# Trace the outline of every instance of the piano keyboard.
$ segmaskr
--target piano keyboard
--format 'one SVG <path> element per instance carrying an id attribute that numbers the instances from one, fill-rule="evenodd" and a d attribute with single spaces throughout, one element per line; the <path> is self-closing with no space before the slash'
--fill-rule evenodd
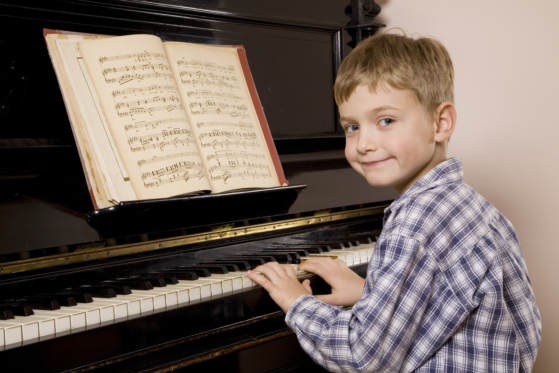
<path id="1" fill-rule="evenodd" d="M 368 263 L 372 255 L 375 243 L 368 237 L 366 243 L 352 242 L 343 242 L 309 245 L 276 246 L 258 251 L 225 258 L 210 258 L 199 263 L 176 268 L 154 271 L 141 276 L 102 282 L 95 286 L 84 286 L 72 289 L 65 289 L 56 293 L 41 294 L 16 300 L 6 300 L 0 306 L 0 351 L 32 343 L 79 332 L 122 321 L 231 294 L 250 290 L 259 286 L 247 277 L 247 271 L 269 261 L 276 261 L 293 267 L 300 278 L 310 274 L 298 270 L 299 264 L 314 257 L 328 257 L 340 259 L 351 266 Z"/>

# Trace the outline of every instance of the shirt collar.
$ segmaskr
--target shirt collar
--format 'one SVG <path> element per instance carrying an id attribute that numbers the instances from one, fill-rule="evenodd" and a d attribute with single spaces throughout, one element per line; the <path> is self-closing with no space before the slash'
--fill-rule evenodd
<path id="1" fill-rule="evenodd" d="M 440 185 L 459 182 L 463 182 L 463 167 L 460 158 L 451 158 L 438 165 L 417 181 L 401 195 L 393 201 L 391 205 L 385 210 L 385 213 L 393 211 L 402 204 L 409 198 L 417 194 Z"/>

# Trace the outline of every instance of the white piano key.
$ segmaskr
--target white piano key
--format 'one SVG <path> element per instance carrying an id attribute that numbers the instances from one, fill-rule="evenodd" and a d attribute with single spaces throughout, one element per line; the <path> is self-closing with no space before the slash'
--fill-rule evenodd
<path id="1" fill-rule="evenodd" d="M 5 331 L 6 338 L 5 343 L 7 345 L 23 341 L 23 342 L 39 338 L 39 321 L 31 319 L 26 321 L 20 321 L 15 319 L 8 320 L 10 322 L 4 322 L 0 323 L 0 327 L 4 327 Z M 19 316 L 24 318 L 33 316 Z M 17 335 L 19 332 L 19 338 Z"/>
<path id="2" fill-rule="evenodd" d="M 12 345 L 16 343 L 21 343 L 23 340 L 22 326 L 18 324 L 8 323 L 2 321 L 0 323 L 0 327 L 3 331 L 4 339 L 3 343 L 5 346 Z"/>
<path id="3" fill-rule="evenodd" d="M 124 295 L 117 295 L 116 299 L 120 298 L 124 301 L 130 302 L 139 302 L 139 313 L 145 313 L 152 312 L 154 309 L 153 297 L 149 295 L 144 295 L 141 291 L 133 290 L 132 294 Z M 137 304 L 135 303 L 129 309 L 128 313 L 129 317 L 138 314 L 135 310 L 137 310 Z M 115 299 L 114 297 L 109 299 Z"/>
<path id="4" fill-rule="evenodd" d="M 101 319 L 99 307 L 96 306 L 91 303 L 81 303 L 77 306 L 72 307 L 72 309 L 84 311 L 86 316 L 86 326 L 90 326 L 98 324 L 101 322 Z"/>
<path id="5" fill-rule="evenodd" d="M 231 272 L 227 274 L 212 274 L 211 279 L 220 279 L 227 280 L 222 283 L 223 289 L 223 293 L 227 293 L 232 291 L 241 290 L 242 290 L 242 276 L 237 275 L 233 274 Z M 229 282 L 231 285 L 231 290 L 229 290 Z"/>
<path id="6" fill-rule="evenodd" d="M 345 255 L 345 259 L 339 258 L 345 261 L 348 266 L 351 266 L 355 264 L 355 256 L 353 251 L 345 250 L 338 250 L 336 249 L 331 251 L 331 253 L 337 255 Z M 359 261 L 360 263 L 360 258 Z"/>
<path id="7" fill-rule="evenodd" d="M 238 271 L 240 272 L 230 272 L 230 274 L 232 274 L 237 275 L 241 277 L 242 284 L 242 288 L 245 289 L 252 289 L 253 287 L 253 282 L 248 276 L 246 272 Z"/>
<path id="8" fill-rule="evenodd" d="M 189 292 L 189 302 L 193 302 L 200 301 L 201 297 L 203 292 L 210 294 L 206 297 L 211 297 L 211 290 L 209 285 L 205 285 L 201 286 L 200 285 L 188 284 L 189 281 L 182 281 L 180 279 L 178 284 L 174 284 L 173 286 L 179 287 L 183 289 L 187 289 Z"/>
<path id="9" fill-rule="evenodd" d="M 5 343 L 5 332 L 3 328 L 1 326 L 0 329 L 0 351 L 3 350 Z"/>
<path id="10" fill-rule="evenodd" d="M 127 312 L 126 310 L 127 316 L 129 316 L 139 314 L 141 313 L 141 307 L 140 300 L 139 298 L 134 296 L 134 294 L 130 294 L 126 295 L 117 295 L 116 300 L 123 304 L 127 306 Z M 110 299 L 114 299 L 116 298 L 112 298 Z"/>
<path id="11" fill-rule="evenodd" d="M 140 292 L 145 295 L 149 295 L 153 297 L 154 301 L 154 311 L 159 309 L 164 308 L 168 305 L 177 305 L 177 295 L 175 291 L 169 290 L 170 291 L 162 290 L 158 290 L 165 288 L 161 288 L 155 289 L 155 288 L 148 291 L 140 290 L 135 290 L 135 294 Z"/>
<path id="12" fill-rule="evenodd" d="M 54 312 L 57 314 L 68 315 L 70 319 L 70 328 L 75 329 L 82 328 L 86 326 L 86 315 L 84 310 L 71 309 L 74 307 L 61 307 L 61 309 L 54 311 L 38 310 L 34 310 L 35 315 L 42 316 L 48 316 Z"/>
<path id="13" fill-rule="evenodd" d="M 71 322 L 70 315 L 63 313 L 59 313 L 58 310 L 52 311 L 34 310 L 34 316 L 39 316 L 49 318 L 54 321 L 55 333 L 59 333 L 71 330 Z"/>
<path id="14" fill-rule="evenodd" d="M 104 307 L 99 309 L 101 309 L 101 322 L 123 318 L 127 317 L 128 313 L 127 304 L 123 302 L 116 298 L 101 298 L 93 297 L 93 304 Z"/>
<path id="15" fill-rule="evenodd" d="M 212 296 L 221 295 L 225 292 L 225 293 L 230 292 L 232 292 L 232 281 L 229 279 L 215 279 L 215 280 L 210 277 L 203 277 L 205 278 L 200 278 L 196 281 L 207 282 L 205 283 L 210 283 L 211 288 Z"/>
<path id="16" fill-rule="evenodd" d="M 212 293 L 212 286 L 211 288 L 212 283 L 210 282 L 206 282 L 199 280 L 177 280 L 179 281 L 179 285 L 187 285 L 196 286 L 200 287 L 200 299 L 208 298 L 211 297 Z M 190 298 L 192 302 L 192 295 L 190 295 Z"/>

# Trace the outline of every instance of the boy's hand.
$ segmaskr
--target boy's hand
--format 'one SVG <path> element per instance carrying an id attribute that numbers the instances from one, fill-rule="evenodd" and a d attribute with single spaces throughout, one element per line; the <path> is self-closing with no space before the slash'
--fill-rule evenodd
<path id="1" fill-rule="evenodd" d="M 271 297 L 281 308 L 286 314 L 292 304 L 302 295 L 312 295 L 312 291 L 308 279 L 301 284 L 297 278 L 295 271 L 292 266 L 283 266 L 276 262 L 270 262 L 254 269 L 254 271 L 248 271 L 248 277 L 260 285 L 269 292 Z M 261 272 L 265 277 L 262 276 L 254 272 Z"/>
<path id="2" fill-rule="evenodd" d="M 316 297 L 326 303 L 338 306 L 352 306 L 361 298 L 365 284 L 365 280 L 348 268 L 346 263 L 339 259 L 335 259 L 327 258 L 314 258 L 304 262 L 299 266 L 299 270 L 315 273 L 327 282 L 332 287 L 332 294 L 322 295 L 316 295 Z"/>

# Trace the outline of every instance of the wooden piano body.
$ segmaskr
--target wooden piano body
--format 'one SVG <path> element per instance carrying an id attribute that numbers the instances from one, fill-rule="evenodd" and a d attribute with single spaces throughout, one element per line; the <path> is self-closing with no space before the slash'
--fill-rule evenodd
<path id="1" fill-rule="evenodd" d="M 247 253 L 275 246 L 299 246 L 336 241 L 362 240 L 365 233 L 374 236 L 382 227 L 382 210 L 396 195 L 389 189 L 372 189 L 348 165 L 343 153 L 344 139 L 337 122 L 337 112 L 331 88 L 349 38 L 343 28 L 350 19 L 343 13 L 348 0 L 263 1 L 259 0 L 78 0 L 0 0 L 0 231 L 0 303 L 61 288 L 73 287 Z M 110 210 L 94 211 L 58 85 L 42 35 L 43 28 L 98 34 L 115 35 L 150 33 L 168 40 L 245 46 L 254 80 L 290 187 L 264 191 L 244 191 L 224 195 L 124 203 Z M 16 346 L 0 346 L 0 370 L 24 372 L 92 371 L 99 372 L 139 372 L 200 371 L 216 368 L 247 372 L 308 370 L 318 369 L 300 349 L 293 334 L 284 323 L 284 315 L 261 287 L 144 313 L 120 321 L 89 326 L 83 330 L 24 341 Z M 356 272 L 365 274 L 366 262 L 353 266 Z M 321 291 L 320 279 L 312 278 L 316 291 Z"/>

